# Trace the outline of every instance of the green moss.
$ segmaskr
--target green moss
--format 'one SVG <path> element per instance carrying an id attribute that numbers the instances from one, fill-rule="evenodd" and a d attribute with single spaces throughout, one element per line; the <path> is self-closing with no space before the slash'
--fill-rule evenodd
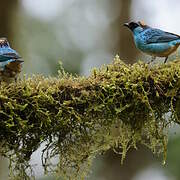
<path id="1" fill-rule="evenodd" d="M 85 177 L 89 171 L 93 158 L 111 148 L 117 151 L 116 149 L 121 149 L 122 163 L 130 147 L 137 148 L 135 144 L 140 143 L 149 147 L 156 154 L 164 153 L 164 162 L 166 158 L 167 134 L 168 127 L 173 123 L 179 123 L 180 93 L 180 61 L 174 61 L 166 64 L 151 67 L 145 63 L 139 62 L 132 65 L 125 65 L 117 56 L 112 64 L 105 66 L 100 69 L 94 69 L 88 78 L 80 77 L 76 77 L 66 74 L 61 67 L 59 78 L 45 78 L 41 76 L 37 76 L 19 81 L 18 83 L 6 84 L 2 84 L 0 88 L 0 122 L 1 153 L 10 159 L 10 176 L 15 179 L 28 179 L 33 174 L 28 174 L 27 169 L 33 170 L 29 163 L 32 153 L 36 151 L 43 142 L 47 142 L 42 154 L 42 163 L 46 173 L 51 172 L 67 179 L 76 179 Z M 57 156 L 60 160 L 55 166 L 51 163 L 51 159 Z"/>

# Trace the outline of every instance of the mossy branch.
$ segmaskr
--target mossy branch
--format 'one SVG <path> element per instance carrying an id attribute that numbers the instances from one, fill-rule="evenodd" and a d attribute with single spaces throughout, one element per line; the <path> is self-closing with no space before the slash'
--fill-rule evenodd
<path id="1" fill-rule="evenodd" d="M 141 62 L 136 63 L 133 65 L 127 65 L 121 61 L 116 57 L 113 63 L 103 67 L 100 70 L 94 69 L 88 78 L 82 77 L 74 77 L 62 72 L 59 78 L 47 78 L 36 76 L 7 85 L 3 83 L 0 88 L 0 120 L 1 154 L 10 159 L 10 176 L 17 179 L 27 179 L 29 178 L 27 169 L 31 168 L 29 161 L 33 152 L 45 141 L 46 145 L 42 153 L 42 164 L 46 173 L 50 171 L 66 178 L 75 179 L 80 176 L 81 178 L 86 176 L 92 160 L 95 156 L 111 148 L 116 151 L 119 150 L 123 160 L 129 148 L 134 147 L 139 143 L 146 145 L 155 153 L 164 153 L 164 161 L 166 157 L 167 131 L 169 126 L 173 123 L 179 123 L 180 107 L 180 61 L 175 61 L 161 65 L 150 66 Z M 59 157 L 59 161 L 56 165 L 52 164 L 51 159 L 55 157 Z"/>

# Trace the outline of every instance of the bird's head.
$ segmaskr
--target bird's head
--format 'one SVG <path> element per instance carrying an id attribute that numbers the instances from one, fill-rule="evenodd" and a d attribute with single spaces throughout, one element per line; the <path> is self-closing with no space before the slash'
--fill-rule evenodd
<path id="1" fill-rule="evenodd" d="M 1 39 L 0 37 L 0 47 L 8 47 L 9 46 L 9 42 L 8 42 L 7 38 L 2 37 Z"/>
<path id="2" fill-rule="evenodd" d="M 127 27 L 132 31 L 134 31 L 134 29 L 137 29 L 135 28 L 140 27 L 140 24 L 136 22 L 132 22 L 134 21 L 127 23 L 126 23 L 123 25 Z"/>

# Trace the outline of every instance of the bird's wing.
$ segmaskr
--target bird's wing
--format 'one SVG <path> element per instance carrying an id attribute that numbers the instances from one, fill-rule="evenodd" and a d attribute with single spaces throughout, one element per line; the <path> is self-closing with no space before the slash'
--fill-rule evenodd
<path id="1" fill-rule="evenodd" d="M 171 41 L 180 39 L 180 36 L 175 34 L 163 31 L 158 29 L 149 28 L 145 30 L 142 35 L 144 40 L 147 44 L 154 43 L 158 43 L 169 42 Z"/>
<path id="2" fill-rule="evenodd" d="M 6 53 L 4 54 L 0 54 L 0 62 L 6 61 L 12 59 L 20 59 L 21 58 L 18 54 L 14 53 Z"/>
<path id="3" fill-rule="evenodd" d="M 20 59 L 21 57 L 16 53 L 5 53 L 1 56 L 6 57 L 10 59 Z"/>
<path id="4" fill-rule="evenodd" d="M 0 62 L 2 62 L 12 59 L 8 57 L 9 56 L 0 55 Z"/>

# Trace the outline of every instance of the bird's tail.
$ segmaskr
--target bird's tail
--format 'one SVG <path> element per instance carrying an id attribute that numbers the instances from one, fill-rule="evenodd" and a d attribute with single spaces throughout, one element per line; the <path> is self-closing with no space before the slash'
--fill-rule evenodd
<path id="1" fill-rule="evenodd" d="M 180 45 L 180 37 L 177 41 L 177 44 Z"/>
<path id="2" fill-rule="evenodd" d="M 22 59 L 18 59 L 14 61 L 17 63 L 20 64 L 24 62 Z"/>

